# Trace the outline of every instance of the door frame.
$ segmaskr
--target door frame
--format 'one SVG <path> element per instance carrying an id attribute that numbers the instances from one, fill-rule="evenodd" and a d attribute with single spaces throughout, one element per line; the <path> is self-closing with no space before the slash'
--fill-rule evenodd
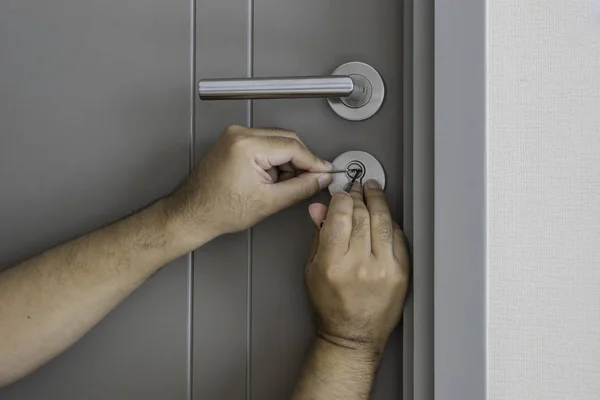
<path id="1" fill-rule="evenodd" d="M 435 0 L 434 28 L 435 32 L 435 99 L 434 110 L 435 134 L 434 169 L 435 173 L 434 302 L 435 396 L 437 400 L 486 400 L 486 351 L 487 347 L 486 296 L 486 233 L 486 166 L 487 100 L 486 67 L 487 63 L 487 13 L 486 1 L 474 0 L 457 0 L 449 1 Z"/>

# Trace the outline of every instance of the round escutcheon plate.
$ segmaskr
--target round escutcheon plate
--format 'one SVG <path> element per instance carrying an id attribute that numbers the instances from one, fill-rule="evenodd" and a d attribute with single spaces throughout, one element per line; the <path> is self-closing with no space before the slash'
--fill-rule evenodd
<path id="1" fill-rule="evenodd" d="M 377 159 L 367 152 L 361 151 L 348 151 L 338 156 L 333 162 L 333 166 L 335 171 L 343 170 L 347 173 L 337 173 L 333 174 L 333 180 L 329 188 L 331 194 L 343 191 L 353 177 L 354 171 L 361 170 L 356 181 L 363 183 L 371 179 L 376 179 L 381 185 L 385 189 L 385 174 L 382 166 Z"/>
<path id="2" fill-rule="evenodd" d="M 350 77 L 354 84 L 354 91 L 350 96 L 343 98 L 329 98 L 328 101 L 333 111 L 343 118 L 352 121 L 360 121 L 368 119 L 378 112 L 384 102 L 385 94 L 385 86 L 382 78 L 378 72 L 374 68 L 367 64 L 360 62 L 349 62 L 338 67 L 331 75 L 345 75 Z"/>

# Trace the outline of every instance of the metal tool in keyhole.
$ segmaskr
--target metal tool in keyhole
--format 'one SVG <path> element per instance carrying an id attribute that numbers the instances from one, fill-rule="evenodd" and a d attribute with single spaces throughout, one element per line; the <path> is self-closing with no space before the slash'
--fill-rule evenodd
<path id="1" fill-rule="evenodd" d="M 345 192 L 349 193 L 352 187 L 356 181 L 358 177 L 362 174 L 363 170 L 359 168 L 354 168 L 356 169 L 348 169 L 348 171 L 352 174 L 353 174 L 351 181 L 348 183 L 344 189 Z M 361 186 L 362 184 L 362 179 L 360 182 Z"/>
<path id="2" fill-rule="evenodd" d="M 348 193 L 349 193 L 352 187 L 357 180 L 362 186 L 362 177 L 364 176 L 365 168 L 360 162 L 355 160 L 348 165 L 345 169 L 341 170 L 335 170 L 330 173 L 334 173 L 332 174 L 344 173 L 350 181 L 345 185 L 343 190 Z"/>
<path id="3" fill-rule="evenodd" d="M 349 151 L 338 156 L 333 162 L 334 170 L 331 172 L 334 173 L 332 182 L 329 188 L 330 193 L 332 194 L 342 191 L 349 192 L 357 180 L 361 185 L 365 182 L 372 179 L 377 180 L 384 189 L 385 185 L 385 176 L 383 168 L 376 158 L 368 153 L 361 151 Z"/>

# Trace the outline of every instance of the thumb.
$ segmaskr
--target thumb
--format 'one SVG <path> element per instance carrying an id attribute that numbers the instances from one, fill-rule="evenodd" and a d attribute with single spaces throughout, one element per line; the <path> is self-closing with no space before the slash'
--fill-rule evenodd
<path id="1" fill-rule="evenodd" d="M 328 207 L 322 204 L 318 203 L 314 203 L 309 206 L 309 214 L 316 228 L 319 229 L 325 220 L 328 209 Z"/>
<path id="2" fill-rule="evenodd" d="M 310 197 L 319 191 L 329 186 L 332 180 L 332 175 L 328 173 L 305 173 L 294 178 L 271 185 L 273 197 L 273 204 L 277 210 L 289 207 L 301 201 Z"/>
<path id="3" fill-rule="evenodd" d="M 314 232 L 312 244 L 310 250 L 309 257 L 309 261 L 312 261 L 315 257 L 319 246 L 320 232 L 321 225 L 325 220 L 328 208 L 324 205 L 319 203 L 314 203 L 309 206 L 309 214 L 314 224 Z"/>
<path id="4" fill-rule="evenodd" d="M 313 238 L 309 254 L 308 262 L 312 261 L 315 257 L 318 250 L 319 244 L 320 235 L 320 231 L 318 228 L 314 228 L 314 231 Z"/>

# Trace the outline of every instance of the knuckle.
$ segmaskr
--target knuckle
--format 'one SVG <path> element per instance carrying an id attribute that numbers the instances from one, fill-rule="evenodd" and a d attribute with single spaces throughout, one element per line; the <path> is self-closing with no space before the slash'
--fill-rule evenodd
<path id="1" fill-rule="evenodd" d="M 356 269 L 356 278 L 360 281 L 366 281 L 370 280 L 371 271 L 369 269 L 366 265 L 362 265 L 357 268 Z"/>
<path id="2" fill-rule="evenodd" d="M 331 261 L 326 269 L 322 273 L 323 277 L 331 287 L 336 288 L 341 291 L 340 294 L 343 294 L 346 290 L 345 288 L 354 280 L 356 279 L 348 270 L 335 261 Z"/>
<path id="3" fill-rule="evenodd" d="M 342 230 L 346 228 L 350 228 L 351 215 L 338 211 L 331 214 L 327 216 L 327 221 L 331 223 L 331 226 L 337 229 Z"/>
<path id="4" fill-rule="evenodd" d="M 321 230 L 321 238 L 324 247 L 328 248 L 333 246 L 345 240 L 347 236 L 347 232 L 349 232 L 351 228 L 348 223 L 348 226 L 343 226 L 347 224 L 344 223 L 340 224 L 333 224 L 332 229 Z"/>
<path id="5" fill-rule="evenodd" d="M 363 215 L 356 215 L 353 219 L 352 229 L 352 233 L 354 236 L 358 236 L 360 237 L 365 236 L 369 229 L 369 224 L 368 217 Z"/>
<path id="6" fill-rule="evenodd" d="M 394 236 L 394 232 L 391 226 L 392 225 L 385 224 L 377 226 L 376 233 L 377 237 L 382 241 L 391 242 Z"/>
<path id="7" fill-rule="evenodd" d="M 403 288 L 407 288 L 409 284 L 409 280 L 410 274 L 405 271 L 401 268 L 396 268 L 394 272 L 391 274 L 390 279 L 391 283 L 396 287 Z"/>
<path id="8" fill-rule="evenodd" d="M 361 192 L 353 192 L 357 195 L 353 195 L 354 207 L 355 211 L 364 215 L 369 216 L 369 213 L 367 208 L 364 202 Z"/>
<path id="9" fill-rule="evenodd" d="M 362 192 L 351 190 L 350 192 L 350 196 L 353 198 L 355 207 L 358 206 L 364 206 L 364 202 L 362 200 Z"/>
<path id="10" fill-rule="evenodd" d="M 225 135 L 230 135 L 237 134 L 247 128 L 245 128 L 239 125 L 232 124 L 232 125 L 227 126 L 227 127 L 224 132 Z"/>
<path id="11" fill-rule="evenodd" d="M 247 149 L 250 145 L 252 142 L 252 137 L 240 134 L 233 134 L 229 137 L 231 137 L 231 146 L 234 151 L 238 151 Z"/>
<path id="12" fill-rule="evenodd" d="M 228 136 L 231 140 L 235 142 L 238 141 L 245 141 L 250 139 L 253 137 L 250 135 L 244 134 L 242 131 L 238 130 L 234 130 L 232 131 L 228 131 Z"/>
<path id="13" fill-rule="evenodd" d="M 373 213 L 372 213 L 371 217 L 373 221 L 373 225 L 376 227 L 375 231 L 377 238 L 383 241 L 391 241 L 394 237 L 394 230 L 390 216 L 388 212 L 384 211 L 378 211 Z"/>
<path id="14" fill-rule="evenodd" d="M 390 213 L 387 211 L 382 210 L 378 210 L 373 212 L 372 211 L 372 216 L 373 220 L 379 223 L 385 223 L 389 225 L 391 230 L 392 226 L 393 228 Z"/>
<path id="15" fill-rule="evenodd" d="M 408 249 L 408 240 L 404 232 L 396 225 L 393 230 L 394 237 L 398 238 L 402 247 L 406 249 Z"/>
<path id="16" fill-rule="evenodd" d="M 327 264 L 324 268 L 324 276 L 327 281 L 331 283 L 335 283 L 339 282 L 340 278 L 340 274 L 339 269 Z"/>
<path id="17" fill-rule="evenodd" d="M 333 194 L 332 198 L 332 202 L 342 202 L 347 201 L 347 200 L 350 195 L 348 193 L 344 192 L 337 192 Z"/>

